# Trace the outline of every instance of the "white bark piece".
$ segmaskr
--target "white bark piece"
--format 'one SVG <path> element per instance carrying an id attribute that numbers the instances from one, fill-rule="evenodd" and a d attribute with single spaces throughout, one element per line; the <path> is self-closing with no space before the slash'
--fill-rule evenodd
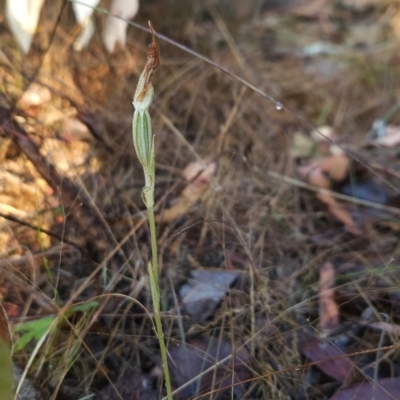
<path id="1" fill-rule="evenodd" d="M 134 17 L 137 13 L 139 8 L 139 0 L 114 0 L 111 6 L 110 14 L 114 14 L 107 16 L 103 37 L 103 41 L 107 50 L 111 53 L 114 51 L 116 43 L 119 42 L 123 45 L 125 45 L 126 39 L 126 32 L 128 23 L 122 19 L 116 18 L 112 15 L 115 15 L 125 19 L 130 19 Z"/>
<path id="2" fill-rule="evenodd" d="M 28 53 L 30 48 L 33 36 L 35 32 L 44 0 L 7 0 L 6 5 L 6 18 L 13 34 L 16 38 L 19 46 L 24 53 Z"/>
<path id="3" fill-rule="evenodd" d="M 87 46 L 94 33 L 94 24 L 91 18 L 94 10 L 93 8 L 97 6 L 100 0 L 80 0 L 80 3 L 73 2 L 72 5 L 76 18 L 77 22 L 83 27 L 82 31 L 75 41 L 73 46 L 75 51 L 80 51 Z"/>
<path id="4" fill-rule="evenodd" d="M 91 39 L 93 35 L 95 29 L 93 21 L 90 17 L 86 22 L 86 23 L 78 37 L 76 39 L 73 45 L 74 50 L 79 52 L 80 51 L 87 46 Z"/>
<path id="5" fill-rule="evenodd" d="M 72 2 L 72 6 L 76 17 L 77 23 L 82 24 L 90 18 L 93 13 L 93 8 L 97 6 L 100 0 L 79 0 L 79 3 L 75 2 Z"/>

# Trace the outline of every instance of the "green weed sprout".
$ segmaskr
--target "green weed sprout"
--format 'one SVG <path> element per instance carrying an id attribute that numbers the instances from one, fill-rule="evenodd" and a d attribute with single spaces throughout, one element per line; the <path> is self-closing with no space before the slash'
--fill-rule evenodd
<path id="1" fill-rule="evenodd" d="M 142 197 L 148 212 L 148 218 L 151 237 L 152 261 L 148 263 L 148 267 L 150 282 L 150 286 L 154 311 L 156 331 L 159 342 L 166 389 L 168 400 L 172 400 L 172 392 L 167 357 L 167 353 L 164 341 L 160 311 L 160 291 L 158 283 L 158 263 L 156 231 L 154 213 L 155 166 L 154 137 L 152 133 L 151 120 L 150 115 L 148 111 L 153 99 L 154 93 L 154 89 L 152 83 L 152 77 L 160 62 L 159 53 L 160 53 L 154 30 L 150 21 L 149 24 L 152 34 L 152 42 L 149 47 L 146 65 L 140 77 L 134 97 L 133 104 L 135 109 L 133 117 L 132 131 L 135 150 L 138 158 L 143 168 L 145 180 L 145 185 L 142 191 Z"/>

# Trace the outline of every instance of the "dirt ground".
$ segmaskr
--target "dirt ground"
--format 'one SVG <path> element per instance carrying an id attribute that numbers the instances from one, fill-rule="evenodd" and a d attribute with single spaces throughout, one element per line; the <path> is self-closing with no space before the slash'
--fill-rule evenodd
<path id="1" fill-rule="evenodd" d="M 154 330 L 147 265 L 150 255 L 150 236 L 141 191 L 145 181 L 132 144 L 132 99 L 151 39 L 146 27 L 149 19 L 160 36 L 161 65 L 154 76 L 155 97 L 151 108 L 156 158 L 156 205 L 163 326 L 168 349 L 174 399 L 244 399 L 377 400 L 400 399 L 400 289 L 399 246 L 400 218 L 400 3 L 395 0 L 363 0 L 209 1 L 145 0 L 128 31 L 126 44 L 109 55 L 101 41 L 101 31 L 106 15 L 104 10 L 94 10 L 95 34 L 88 47 L 79 53 L 72 48 L 79 33 L 69 2 L 46 1 L 29 55 L 21 53 L 0 9 L 0 298 L 12 330 L 14 365 L 21 371 L 28 399 L 160 399 L 165 396 L 157 337 Z"/>

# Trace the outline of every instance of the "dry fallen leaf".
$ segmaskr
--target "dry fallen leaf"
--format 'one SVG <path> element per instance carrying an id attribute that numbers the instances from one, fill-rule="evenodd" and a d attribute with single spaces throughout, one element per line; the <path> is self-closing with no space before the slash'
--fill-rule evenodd
<path id="1" fill-rule="evenodd" d="M 180 196 L 172 207 L 164 210 L 163 211 L 162 215 L 156 217 L 156 221 L 166 223 L 176 219 L 187 213 L 191 206 L 201 199 L 209 186 L 210 181 L 216 170 L 216 163 L 212 162 L 205 167 L 203 163 L 195 162 L 188 165 L 183 172 L 184 177 L 190 182 L 182 192 Z"/>
<path id="2" fill-rule="evenodd" d="M 306 179 L 312 185 L 325 189 L 331 190 L 331 181 L 340 182 L 347 177 L 350 161 L 347 155 L 343 154 L 338 154 L 323 159 L 312 161 L 307 165 L 299 167 L 298 171 L 302 177 Z M 362 234 L 362 231 L 346 208 L 339 203 L 329 192 L 322 191 L 317 193 L 317 197 L 328 206 L 329 211 L 339 220 L 345 225 L 348 231 L 356 235 Z"/>
<path id="3" fill-rule="evenodd" d="M 341 383 L 344 383 L 347 377 L 353 370 L 353 365 L 350 359 L 344 355 L 342 351 L 330 341 L 314 335 L 308 334 L 301 341 L 299 347 L 300 352 L 313 362 L 317 364 L 314 365 L 329 376 Z"/>
<path id="4" fill-rule="evenodd" d="M 368 382 L 355 384 L 349 387 L 338 389 L 335 393 L 329 400 L 398 400 L 400 397 L 400 378 L 384 378 L 374 382 Z"/>
<path id="5" fill-rule="evenodd" d="M 192 384 L 178 392 L 173 398 L 179 400 L 185 400 L 195 397 L 199 400 L 213 399 L 216 400 L 220 399 L 231 398 L 231 394 L 237 399 L 242 399 L 246 389 L 240 383 L 251 378 L 251 374 L 246 366 L 250 363 L 250 356 L 246 350 L 242 349 L 234 352 L 234 356 L 228 361 L 222 363 L 215 369 L 200 377 L 201 373 L 233 353 L 231 343 L 222 340 L 212 339 L 208 341 L 199 339 L 195 339 L 179 346 L 175 346 L 169 349 L 169 362 L 171 378 L 175 390 L 190 380 L 199 376 L 199 378 L 194 380 Z M 209 391 L 213 395 L 206 395 Z"/>
<path id="6" fill-rule="evenodd" d="M 184 311 L 193 319 L 199 323 L 203 323 L 213 312 L 225 295 L 229 287 L 237 280 L 240 275 L 240 271 L 226 271 L 218 269 L 208 269 L 206 270 L 198 270 L 192 271 L 191 276 L 187 283 L 182 286 L 179 293 Z"/>
<path id="7" fill-rule="evenodd" d="M 320 275 L 319 280 L 320 284 L 319 299 L 320 330 L 323 335 L 327 335 L 337 330 L 339 325 L 339 309 L 334 297 L 335 271 L 333 264 L 330 261 L 323 264 L 320 270 Z"/>

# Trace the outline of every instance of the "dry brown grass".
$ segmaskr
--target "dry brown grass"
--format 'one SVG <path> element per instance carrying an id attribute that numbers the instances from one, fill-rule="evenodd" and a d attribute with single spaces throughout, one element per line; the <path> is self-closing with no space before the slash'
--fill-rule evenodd
<path id="1" fill-rule="evenodd" d="M 253 377 L 247 388 L 245 399 L 328 399 L 339 384 L 313 366 L 300 350 L 305 333 L 319 334 L 318 296 L 320 267 L 328 260 L 336 266 L 336 294 L 343 331 L 335 338 L 348 338 L 347 353 L 376 349 L 382 336 L 379 331 L 351 326 L 368 306 L 378 315 L 385 312 L 392 324 L 399 324 L 398 217 L 371 223 L 361 236 L 351 236 L 318 202 L 314 193 L 268 175 L 268 171 L 298 179 L 296 163 L 290 152 L 293 135 L 299 130 L 309 135 L 313 126 L 330 125 L 338 132 L 337 142 L 370 169 L 370 175 L 392 183 L 391 194 L 397 194 L 397 178 L 386 170 L 399 168 L 395 150 L 362 148 L 361 144 L 375 119 L 381 118 L 398 100 L 399 73 L 397 41 L 383 15 L 389 8 L 358 12 L 336 9 L 327 28 L 318 18 L 301 19 L 286 12 L 265 11 L 239 20 L 230 10 L 186 5 L 182 11 L 177 1 L 143 4 L 138 23 L 143 24 L 150 17 L 156 30 L 201 53 L 245 79 L 285 105 L 284 110 L 202 60 L 161 41 L 162 66 L 154 78 L 153 130 L 156 134 L 158 214 L 172 206 L 187 183 L 181 173 L 191 161 L 216 160 L 218 167 L 206 194 L 183 216 L 167 224 L 159 224 L 162 300 L 166 337 L 173 343 L 196 338 L 218 338 L 250 352 L 248 366 Z M 2 251 L 1 295 L 12 324 L 54 313 L 66 305 L 98 299 L 97 309 L 75 316 L 48 337 L 34 359 L 27 375 L 53 399 L 60 390 L 76 399 L 97 391 L 131 369 L 133 376 L 150 373 L 158 362 L 157 343 L 148 314 L 152 310 L 145 266 L 151 250 L 139 191 L 143 185 L 141 169 L 134 155 L 131 136 L 132 98 L 139 73 L 146 59 L 148 35 L 131 26 L 127 48 L 110 57 L 96 39 L 82 54 L 72 52 L 71 14 L 65 13 L 50 45 L 49 36 L 59 9 L 48 4 L 31 54 L 21 57 L 6 29 L 0 31 L 1 46 L 11 65 L 0 70 L 0 106 L 13 111 L 2 119 L 2 125 L 11 117 L 38 147 L 43 157 L 55 166 L 59 177 L 69 179 L 83 197 L 66 207 L 59 192 L 49 185 L 17 144 L 12 132 L 1 129 L 0 164 L 0 213 L 18 218 L 30 227 L 2 217 L 0 228 Z M 205 325 L 196 324 L 183 314 L 181 331 L 173 295 L 189 275 L 190 270 L 199 267 L 234 268 L 244 273 Z M 91 126 L 95 137 L 73 138 L 62 128 L 66 118 L 74 114 Z M 26 108 L 20 99 L 33 83 L 48 91 L 49 98 L 41 105 Z M 88 206 L 88 219 L 102 234 L 92 238 L 73 216 L 82 201 Z M 381 376 L 397 375 L 399 355 L 397 347 L 385 352 Z M 358 372 L 374 379 L 371 369 L 375 356 L 368 353 L 351 358 Z M 335 54 L 304 57 L 302 50 L 315 41 L 333 46 Z M 24 367 L 35 345 L 15 354 L 15 360 Z M 38 65 L 42 65 L 33 82 L 28 79 Z M 365 25 L 374 20 L 375 37 Z M 38 231 L 35 226 L 52 231 L 53 236 Z M 353 45 L 358 33 L 365 44 Z M 388 333 L 384 345 L 396 343 Z M 400 123 L 398 113 L 390 123 Z"/>

